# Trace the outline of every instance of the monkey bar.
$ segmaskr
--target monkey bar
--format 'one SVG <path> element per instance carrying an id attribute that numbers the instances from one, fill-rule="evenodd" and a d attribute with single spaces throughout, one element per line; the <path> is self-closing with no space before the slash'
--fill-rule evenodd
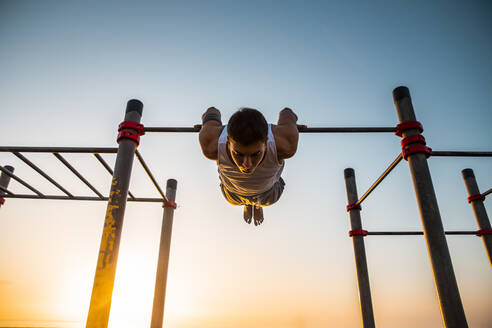
<path id="1" fill-rule="evenodd" d="M 109 197 L 105 197 L 77 170 L 60 154 L 63 153 L 86 153 L 93 154 L 99 162 L 112 177 L 114 172 L 100 154 L 116 154 L 119 148 L 83 147 L 16 147 L 0 146 L 0 152 L 8 152 L 13 154 L 25 163 L 64 193 L 67 196 L 51 195 L 46 195 L 41 192 L 19 177 L 5 167 L 0 166 L 0 171 L 4 174 L 15 180 L 27 188 L 33 191 L 34 195 L 24 194 L 16 194 L 6 188 L 0 186 L 4 198 L 40 199 L 63 200 L 105 201 L 109 201 Z M 51 153 L 71 171 L 76 176 L 98 196 L 75 196 L 56 181 L 21 153 Z M 145 162 L 142 155 L 136 149 L 135 154 L 151 181 L 162 198 L 136 197 L 129 191 L 129 196 L 128 201 L 137 202 L 165 202 L 166 198 L 160 187 Z"/>
<path id="2" fill-rule="evenodd" d="M 163 323 L 164 309 L 171 236 L 177 181 L 168 179 L 165 196 L 137 148 L 141 136 L 148 132 L 181 133 L 198 133 L 202 126 L 198 124 L 191 127 L 145 127 L 140 123 L 143 107 L 140 101 L 133 99 L 128 102 L 124 120 L 118 128 L 118 148 L 76 147 L 0 147 L 0 152 L 11 152 L 61 191 L 65 196 L 44 194 L 13 173 L 14 168 L 10 166 L 0 166 L 0 207 L 6 198 L 107 201 L 108 202 L 87 321 L 86 328 L 105 328 L 108 324 L 110 308 L 125 207 L 127 201 L 138 202 L 163 202 L 164 212 L 151 323 L 151 328 L 161 328 Z M 445 235 L 480 235 L 491 258 L 492 234 L 483 204 L 486 195 L 492 193 L 492 189 L 480 194 L 475 186 L 473 173 L 463 173 L 470 195 L 468 200 L 473 206 L 481 231 L 444 231 L 427 163 L 427 156 L 459 156 L 492 157 L 492 152 L 466 151 L 433 151 L 426 146 L 422 125 L 416 120 L 408 89 L 402 86 L 392 91 L 400 122 L 396 127 L 316 127 L 298 126 L 299 133 L 394 133 L 402 138 L 402 151 L 390 165 L 362 196 L 358 198 L 353 169 L 345 169 L 345 177 L 349 212 L 352 229 L 349 234 L 353 239 L 360 300 L 364 328 L 375 327 L 363 236 L 372 235 L 424 235 L 427 243 L 444 324 L 447 327 L 466 327 L 467 325 L 446 241 Z M 362 229 L 360 213 L 362 203 L 403 159 L 407 160 L 411 169 L 424 231 L 367 231 Z M 74 195 L 27 158 L 23 153 L 51 153 L 88 187 L 96 196 L 82 196 Z M 63 157 L 61 153 L 92 153 L 98 161 L 113 178 L 109 197 L 104 196 Z M 136 197 L 128 190 L 134 156 L 137 158 L 161 197 L 157 198 Z M 33 192 L 33 194 L 16 194 L 7 188 L 12 178 Z M 100 154 L 117 154 L 114 171 Z"/>
<path id="3" fill-rule="evenodd" d="M 299 127 L 298 129 L 299 133 L 389 133 L 396 132 L 396 127 Z M 201 124 L 197 124 L 192 127 L 145 127 L 143 131 L 148 132 L 183 133 L 193 133 L 200 132 L 201 128 Z"/>
<path id="4" fill-rule="evenodd" d="M 480 230 L 476 231 L 444 231 L 431 178 L 427 160 L 431 156 L 455 156 L 492 157 L 492 152 L 460 151 L 434 151 L 426 145 L 425 138 L 421 134 L 423 130 L 422 124 L 417 121 L 411 100 L 408 88 L 400 87 L 393 91 L 394 100 L 400 122 L 397 126 L 396 135 L 403 138 L 401 142 L 402 152 L 397 157 L 361 198 L 358 198 L 354 170 L 348 167 L 344 172 L 348 204 L 346 209 L 349 213 L 351 229 L 348 234 L 353 240 L 362 319 L 364 328 L 374 328 L 375 324 L 370 287 L 365 249 L 363 237 L 371 235 L 425 235 L 430 259 L 442 315 L 444 327 L 467 327 L 467 323 L 456 280 L 446 240 L 445 235 L 475 235 L 482 238 L 492 265 L 492 231 L 482 203 L 488 193 L 480 194 L 475 182 L 473 172 L 469 169 L 462 171 L 470 196 L 467 200 L 472 203 Z M 377 231 L 371 232 L 363 230 L 361 220 L 361 204 L 403 159 L 408 160 L 424 231 Z"/>

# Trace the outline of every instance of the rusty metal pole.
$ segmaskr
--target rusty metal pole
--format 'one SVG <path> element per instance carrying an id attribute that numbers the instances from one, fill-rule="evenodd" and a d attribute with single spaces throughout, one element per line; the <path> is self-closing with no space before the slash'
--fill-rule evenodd
<path id="1" fill-rule="evenodd" d="M 491 229 L 491 225 L 483 202 L 483 198 L 477 197 L 478 198 L 470 201 L 472 207 L 480 230 Z M 462 170 L 462 174 L 469 196 L 480 195 L 480 193 L 473 170 L 469 168 Z M 486 234 L 481 236 L 487 253 L 489 258 L 489 261 L 492 267 L 492 235 Z"/>
<path id="2" fill-rule="evenodd" d="M 461 328 L 468 327 L 456 280 L 439 210 L 435 193 L 427 161 L 426 155 L 420 151 L 409 155 L 408 161 L 415 191 L 429 255 L 434 275 L 434 279 L 439 301 L 444 326 L 448 328 Z M 404 87 L 399 87 L 393 90 L 393 96 L 398 116 L 400 123 L 416 121 L 416 119 L 408 88 Z M 421 133 L 417 128 L 411 128 L 403 131 L 403 138 Z"/>
<path id="3" fill-rule="evenodd" d="M 119 145 L 108 203 L 100 247 L 90 304 L 86 326 L 88 328 L 106 328 L 108 324 L 119 248 L 127 197 L 129 186 L 134 155 L 137 145 L 136 141 L 129 138 L 124 138 L 119 141 Z M 128 101 L 124 120 L 139 123 L 141 119 L 143 108 L 143 104 L 138 100 L 133 100 Z M 131 128 L 122 129 L 129 134 L 136 134 Z"/>
<path id="4" fill-rule="evenodd" d="M 161 236 L 156 278 L 156 279 L 151 324 L 151 328 L 161 328 L 163 325 L 165 302 L 169 260 L 172 231 L 174 208 L 170 206 L 164 206 L 163 220 L 161 228 Z M 169 179 L 167 182 L 166 191 L 166 198 L 173 203 L 175 200 L 177 185 L 177 181 L 173 179 Z"/>
<path id="5" fill-rule="evenodd" d="M 353 235 L 353 244 L 356 267 L 360 302 L 362 318 L 364 328 L 375 328 L 375 323 L 370 288 L 370 284 L 368 272 L 366 255 L 363 235 Z M 346 168 L 344 172 L 348 204 L 355 204 L 358 200 L 355 178 L 355 171 L 351 168 Z M 354 208 L 349 210 L 352 231 L 357 230 L 362 230 L 360 207 L 358 208 Z"/>
<path id="6" fill-rule="evenodd" d="M 2 172 L 0 176 L 0 186 L 6 189 L 7 189 L 10 181 L 11 177 L 3 172 Z M 5 193 L 0 188 L 0 208 L 5 203 L 5 199 L 2 197 Z M 4 168 L 10 172 L 13 173 L 14 171 L 14 167 L 10 166 L 5 166 Z"/>

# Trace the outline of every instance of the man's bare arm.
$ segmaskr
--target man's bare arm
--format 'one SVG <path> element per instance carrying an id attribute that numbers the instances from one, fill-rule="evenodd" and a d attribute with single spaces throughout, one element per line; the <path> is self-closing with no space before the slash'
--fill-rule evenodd
<path id="1" fill-rule="evenodd" d="M 296 153 L 297 149 L 298 141 L 299 136 L 298 127 L 296 123 L 298 118 L 296 114 L 289 108 L 284 108 L 279 114 L 278 122 L 274 133 L 278 156 L 279 160 L 281 160 L 292 157 Z"/>
<path id="2" fill-rule="evenodd" d="M 219 110 L 214 107 L 209 107 L 206 111 L 202 116 L 202 121 L 206 120 L 202 125 L 199 135 L 199 140 L 202 151 L 205 157 L 212 160 L 218 160 L 218 141 L 220 134 L 222 130 L 222 124 L 223 123 L 219 122 L 221 118 L 221 114 Z"/>

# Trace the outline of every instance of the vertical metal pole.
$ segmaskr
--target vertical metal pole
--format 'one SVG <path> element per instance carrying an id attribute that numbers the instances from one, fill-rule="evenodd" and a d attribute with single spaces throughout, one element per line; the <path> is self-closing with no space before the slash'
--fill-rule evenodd
<path id="1" fill-rule="evenodd" d="M 161 328 L 163 325 L 166 290 L 171 241 L 173 220 L 174 208 L 169 206 L 164 207 L 163 220 L 161 228 L 161 236 L 156 278 L 151 324 L 151 328 Z M 173 179 L 169 179 L 167 182 L 166 191 L 166 198 L 170 201 L 175 201 L 177 185 L 177 181 Z"/>
<path id="2" fill-rule="evenodd" d="M 357 274 L 359 294 L 362 318 L 364 328 L 375 328 L 375 323 L 371 298 L 370 285 L 365 248 L 363 237 L 362 235 L 355 235 L 352 237 Z M 355 171 L 351 168 L 346 168 L 344 172 L 348 204 L 353 204 L 357 202 L 358 198 L 355 177 Z M 362 229 L 360 213 L 360 209 L 353 209 L 349 211 L 351 226 L 351 230 L 358 230 Z"/>
<path id="3" fill-rule="evenodd" d="M 435 284 L 440 304 L 442 318 L 444 326 L 448 328 L 461 328 L 468 327 L 456 280 L 439 210 L 435 193 L 426 157 L 424 153 L 414 153 L 408 157 L 408 161 L 415 191 L 428 251 L 434 275 Z M 393 96 L 400 123 L 411 121 L 416 121 L 416 119 L 408 88 L 404 87 L 399 87 L 393 90 Z M 421 133 L 416 129 L 410 129 L 403 132 L 403 137 Z"/>
<path id="4" fill-rule="evenodd" d="M 471 201 L 471 205 L 473 209 L 479 229 L 490 229 L 491 225 L 482 199 L 478 199 Z M 473 170 L 469 168 L 462 170 L 462 174 L 469 196 L 481 194 L 480 193 Z M 488 255 L 490 263 L 492 267 L 492 235 L 481 235 L 482 239 Z"/>
<path id="5" fill-rule="evenodd" d="M 2 172 L 0 176 L 0 186 L 6 189 L 7 189 L 11 178 L 9 178 L 11 177 L 3 172 Z M 2 196 L 5 194 L 4 192 L 0 190 L 0 208 L 2 206 L 5 200 L 1 197 Z M 13 173 L 14 171 L 14 167 L 10 166 L 5 166 L 4 168 L 10 172 Z"/>
<path id="6" fill-rule="evenodd" d="M 128 139 L 121 139 L 119 144 L 110 193 L 101 241 L 97 265 L 88 315 L 86 326 L 88 328 L 106 328 L 108 324 L 119 248 L 127 197 L 134 155 L 137 145 L 135 141 Z M 143 109 L 143 104 L 138 100 L 133 99 L 128 102 L 124 120 L 129 121 L 140 122 Z"/>

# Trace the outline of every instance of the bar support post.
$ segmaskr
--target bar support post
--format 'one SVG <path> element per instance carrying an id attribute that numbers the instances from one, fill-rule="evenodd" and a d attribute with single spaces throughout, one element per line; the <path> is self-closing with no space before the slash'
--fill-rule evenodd
<path id="1" fill-rule="evenodd" d="M 108 324 L 118 256 L 120 241 L 127 198 L 134 156 L 137 145 L 136 141 L 125 138 L 120 140 L 115 165 L 102 235 L 92 293 L 86 326 L 88 328 L 106 328 Z M 138 100 L 133 99 L 128 102 L 124 120 L 140 123 L 143 109 L 143 104 Z"/>
<path id="2" fill-rule="evenodd" d="M 360 302 L 363 325 L 364 328 L 375 328 L 375 323 L 371 298 L 370 285 L 364 241 L 362 235 L 352 235 L 355 260 L 357 275 Z M 348 204 L 355 204 L 358 199 L 355 177 L 355 171 L 351 168 L 346 168 L 344 172 Z M 360 211 L 357 207 L 349 211 L 351 226 L 351 230 L 362 230 Z"/>
<path id="3" fill-rule="evenodd" d="M 434 279 L 439 301 L 443 323 L 446 328 L 463 328 L 468 327 L 455 276 L 441 218 L 426 156 L 424 153 L 414 153 L 408 157 L 408 161 L 415 191 L 430 260 L 434 275 Z M 411 100 L 408 88 L 404 87 L 399 87 L 393 90 L 393 96 L 396 109 L 400 123 L 411 121 L 417 121 Z M 413 135 L 420 134 L 419 130 L 414 127 L 403 132 L 403 138 Z"/>
<path id="4" fill-rule="evenodd" d="M 471 200 L 471 205 L 474 212 L 479 229 L 483 230 L 486 229 L 490 229 L 491 225 L 482 199 Z M 469 168 L 462 170 L 462 174 L 466 187 L 469 196 L 475 195 L 479 195 L 480 193 L 473 170 Z M 489 261 L 492 267 L 492 235 L 481 235 L 487 253 L 489 258 Z"/>
<path id="5" fill-rule="evenodd" d="M 10 181 L 11 177 L 3 172 L 2 172 L 0 176 L 0 186 L 6 189 L 7 189 Z M 2 197 L 5 193 L 1 190 L 0 191 L 0 206 L 1 208 L 5 201 Z M 4 168 L 10 172 L 13 173 L 14 171 L 14 167 L 10 166 L 5 166 Z"/>
<path id="6" fill-rule="evenodd" d="M 156 278 L 151 323 L 151 328 L 162 328 L 163 324 L 166 292 L 168 269 L 172 231 L 174 208 L 170 206 L 164 206 L 163 220 L 161 230 L 161 236 Z M 174 202 L 175 200 L 177 185 L 177 181 L 173 179 L 168 179 L 166 187 L 166 198 L 170 201 Z"/>

